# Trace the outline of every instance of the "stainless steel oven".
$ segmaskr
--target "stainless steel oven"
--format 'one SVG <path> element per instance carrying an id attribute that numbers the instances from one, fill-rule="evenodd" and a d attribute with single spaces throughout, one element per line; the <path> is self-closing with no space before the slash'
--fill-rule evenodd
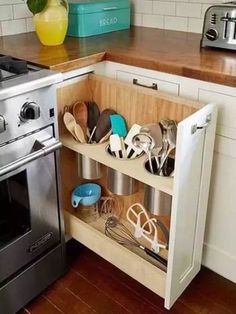
<path id="1" fill-rule="evenodd" d="M 0 147 L 0 254 L 0 282 L 2 282 L 11 275 L 16 272 L 22 267 L 33 260 L 43 252 L 49 248 L 60 242 L 60 222 L 58 212 L 58 195 L 56 169 L 56 157 L 55 153 L 61 145 L 53 136 L 53 131 L 51 126 L 38 132 Z"/>
<path id="2" fill-rule="evenodd" d="M 24 74 L 6 74 L 6 63 L 0 77 L 0 314 L 12 314 L 16 312 L 60 276 L 64 273 L 65 269 L 64 236 L 63 223 L 60 200 L 59 150 L 62 145 L 58 139 L 56 105 L 56 92 L 55 83 L 61 80 L 61 75 L 47 70 L 34 69 Z M 17 60 L 13 60 L 14 67 Z"/>

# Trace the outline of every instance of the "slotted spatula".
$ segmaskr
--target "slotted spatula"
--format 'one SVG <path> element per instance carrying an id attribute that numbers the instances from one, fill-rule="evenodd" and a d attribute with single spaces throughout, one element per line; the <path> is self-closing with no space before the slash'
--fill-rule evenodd
<path id="1" fill-rule="evenodd" d="M 127 129 L 125 119 L 119 114 L 114 114 L 110 116 L 112 132 L 113 134 L 117 134 L 120 138 L 121 143 L 121 147 L 123 147 L 122 152 L 122 157 L 127 157 L 127 156 L 124 143 L 124 137 L 126 137 L 127 133 Z"/>

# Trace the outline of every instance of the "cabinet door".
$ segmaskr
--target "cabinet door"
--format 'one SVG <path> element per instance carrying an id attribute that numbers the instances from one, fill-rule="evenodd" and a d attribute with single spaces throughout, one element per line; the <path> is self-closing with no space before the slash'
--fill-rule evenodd
<path id="1" fill-rule="evenodd" d="M 174 181 L 174 188 L 171 217 L 170 242 L 169 249 L 165 304 L 166 308 L 170 308 L 178 297 L 188 285 L 200 269 L 206 215 L 210 176 L 213 154 L 217 111 L 215 105 L 207 105 L 183 121 L 178 125 L 175 174 Z M 206 128 L 199 129 L 195 129 L 195 126 L 203 126 L 210 114 L 211 120 Z"/>

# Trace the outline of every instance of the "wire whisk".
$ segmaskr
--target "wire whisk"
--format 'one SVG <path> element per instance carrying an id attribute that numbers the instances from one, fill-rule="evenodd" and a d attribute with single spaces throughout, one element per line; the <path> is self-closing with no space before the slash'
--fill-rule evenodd
<path id="1" fill-rule="evenodd" d="M 107 219 L 107 220 L 105 224 L 105 235 L 109 237 L 118 243 L 124 246 L 129 247 L 135 247 L 139 248 L 145 252 L 145 253 L 153 258 L 166 267 L 167 267 L 167 260 L 166 260 L 159 255 L 155 253 L 141 244 L 133 235 L 127 227 L 118 220 L 116 216 L 112 216 Z"/>

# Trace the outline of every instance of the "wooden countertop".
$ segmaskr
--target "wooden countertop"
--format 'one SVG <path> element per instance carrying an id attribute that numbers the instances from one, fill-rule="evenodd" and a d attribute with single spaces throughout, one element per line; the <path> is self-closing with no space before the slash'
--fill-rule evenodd
<path id="1" fill-rule="evenodd" d="M 217 49 L 204 48 L 200 52 L 200 34 L 189 33 L 140 27 L 133 27 L 129 30 L 122 31 L 96 36 L 81 38 L 67 37 L 63 45 L 52 47 L 42 46 L 39 42 L 34 32 L 32 33 L 10 36 L 0 37 L 0 54 L 8 54 L 21 59 L 25 59 L 36 64 L 64 72 L 96 63 L 100 61 L 107 60 L 136 66 L 192 78 L 221 84 L 236 87 L 236 52 Z"/>

